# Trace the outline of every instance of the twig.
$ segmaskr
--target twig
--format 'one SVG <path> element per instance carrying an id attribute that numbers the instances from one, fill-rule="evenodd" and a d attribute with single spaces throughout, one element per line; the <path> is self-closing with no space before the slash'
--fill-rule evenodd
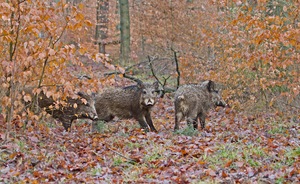
<path id="1" fill-rule="evenodd" d="M 147 61 L 142 61 L 136 64 L 129 66 L 125 68 L 125 72 L 130 70 L 132 68 L 136 66 L 138 66 L 142 64 L 147 64 L 148 63 L 148 59 Z M 157 57 L 156 57 L 152 59 L 152 62 L 160 59 Z M 167 59 L 165 58 L 160 58 L 163 59 Z"/>
<path id="2" fill-rule="evenodd" d="M 92 78 L 88 75 L 83 75 L 76 77 L 81 80 L 85 78 L 87 79 L 91 79 Z"/>
<path id="3" fill-rule="evenodd" d="M 127 73 L 122 73 L 118 71 L 114 71 L 112 72 L 108 72 L 103 75 L 105 76 L 116 75 L 120 75 L 120 74 L 125 78 L 129 79 L 138 83 L 138 82 L 142 82 L 140 80 L 130 75 L 125 74 Z"/>
<path id="4" fill-rule="evenodd" d="M 132 65 L 125 68 L 125 73 L 128 72 L 131 68 L 144 64 L 146 64 L 150 61 L 146 60 L 148 61 L 142 61 L 138 63 Z M 158 60 L 162 60 L 167 59 L 169 58 L 161 58 L 159 59 L 158 57 L 154 57 L 156 58 L 152 59 L 152 62 Z M 103 75 L 109 75 L 107 76 L 115 74 L 116 72 L 110 72 L 109 72 Z M 116 73 L 118 74 L 120 74 L 120 72 L 119 72 Z"/>
<path id="5" fill-rule="evenodd" d="M 170 49 L 172 50 L 174 54 L 174 58 L 176 67 L 176 71 L 178 75 L 177 76 L 177 84 L 176 88 L 177 90 L 180 84 L 180 73 L 178 60 L 177 56 L 177 52 L 172 48 Z"/>
<path id="6" fill-rule="evenodd" d="M 170 93 L 175 91 L 175 89 L 167 88 L 166 89 L 167 80 L 172 76 L 164 77 L 163 78 L 163 82 L 159 80 L 159 79 L 154 70 L 152 63 L 153 62 L 157 60 L 168 59 L 166 58 L 161 58 L 157 57 L 151 58 L 149 55 L 148 57 L 148 61 L 143 61 L 139 63 L 135 64 L 125 68 L 125 72 L 123 73 L 122 73 L 119 71 L 114 71 L 105 73 L 104 76 L 117 75 L 121 75 L 125 78 L 129 79 L 138 83 L 142 81 L 139 79 L 125 73 L 127 72 L 132 68 L 139 65 L 149 63 L 149 65 L 152 75 L 159 83 L 162 87 L 163 89 L 158 91 L 162 92 L 161 93 L 160 96 L 163 97 L 165 93 Z M 180 77 L 180 74 L 179 75 Z"/>
<path id="7" fill-rule="evenodd" d="M 163 75 L 164 83 L 163 81 L 163 86 L 165 86 L 167 82 L 167 80 L 172 76 L 169 75 L 166 79 Z"/>
<path id="8" fill-rule="evenodd" d="M 160 94 L 159 96 L 162 98 L 163 98 L 165 93 L 166 93 L 166 87 L 165 87 L 167 83 L 167 80 L 171 77 L 170 74 L 167 78 L 163 77 L 162 77 L 164 81 L 162 83 L 159 79 L 155 73 L 152 63 L 155 60 L 159 58 L 155 58 L 151 60 L 150 56 L 148 56 L 148 60 L 150 69 L 152 74 L 154 77 L 159 83 L 162 87 L 162 90 L 159 90 Z"/>
<path id="9" fill-rule="evenodd" d="M 163 85 L 156 75 L 154 71 L 151 59 L 149 55 L 148 56 L 148 61 L 150 68 L 152 74 L 154 78 L 158 81 L 160 85 Z"/>
<path id="10" fill-rule="evenodd" d="M 136 161 L 128 157 L 127 157 L 120 153 L 110 148 L 106 145 L 106 148 L 120 156 L 128 160 L 133 163 L 138 163 Z"/>
<path id="11" fill-rule="evenodd" d="M 127 78 L 136 82 L 139 83 L 142 81 L 140 80 L 139 79 L 134 77 L 130 75 L 127 75 L 125 72 L 123 75 L 124 78 Z"/>

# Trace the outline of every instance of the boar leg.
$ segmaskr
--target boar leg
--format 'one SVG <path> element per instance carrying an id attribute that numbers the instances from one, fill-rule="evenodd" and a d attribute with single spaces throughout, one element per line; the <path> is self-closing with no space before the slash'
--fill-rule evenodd
<path id="1" fill-rule="evenodd" d="M 176 112 L 175 110 L 175 124 L 174 131 L 178 130 L 179 128 L 179 124 L 182 119 L 183 115 L 183 113 L 181 112 Z"/>
<path id="2" fill-rule="evenodd" d="M 197 129 L 198 125 L 197 127 L 197 118 L 188 117 L 187 120 L 188 127 L 189 126 L 193 125 L 193 128 L 196 129 Z"/>
<path id="3" fill-rule="evenodd" d="M 197 116 L 198 118 L 197 113 L 194 109 L 194 111 L 189 112 L 187 116 L 188 118 L 187 117 L 187 122 L 189 126 L 192 125 L 193 125 L 193 128 L 196 129 L 198 128 L 197 121 Z"/>
<path id="4" fill-rule="evenodd" d="M 147 112 L 145 117 L 148 124 L 150 128 L 150 130 L 154 132 L 158 132 L 155 128 L 153 124 L 153 122 L 151 118 L 150 112 Z"/>
<path id="5" fill-rule="evenodd" d="M 205 117 L 206 119 L 205 115 L 203 115 L 202 113 L 198 115 L 198 119 L 200 120 L 201 128 L 204 129 L 205 127 Z"/>
<path id="6" fill-rule="evenodd" d="M 193 121 L 193 126 L 196 131 L 198 128 L 198 121 L 197 120 L 199 119 L 195 118 Z"/>
<path id="7" fill-rule="evenodd" d="M 137 118 L 138 121 L 142 129 L 143 129 L 147 132 L 149 132 L 149 128 L 145 118 L 144 116 L 141 116 Z"/>

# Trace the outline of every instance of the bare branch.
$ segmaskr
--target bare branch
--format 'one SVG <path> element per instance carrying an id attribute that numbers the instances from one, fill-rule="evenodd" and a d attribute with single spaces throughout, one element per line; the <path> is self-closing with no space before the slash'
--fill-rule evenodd
<path id="1" fill-rule="evenodd" d="M 87 79 L 91 79 L 91 77 L 87 75 L 82 75 L 77 77 L 79 78 L 77 79 L 81 79 L 79 80 L 86 78 Z"/>
<path id="2" fill-rule="evenodd" d="M 134 77 L 130 75 L 125 74 L 127 73 L 122 73 L 118 71 L 112 71 L 114 72 L 109 72 L 104 74 L 104 76 L 116 75 L 120 75 L 120 74 L 125 78 L 129 79 L 136 82 L 140 82 L 140 80 L 139 79 Z"/>
<path id="3" fill-rule="evenodd" d="M 154 71 L 151 59 L 149 55 L 148 56 L 148 60 L 151 72 L 154 78 L 158 81 L 160 85 L 163 85 L 156 75 Z"/>
<path id="4" fill-rule="evenodd" d="M 128 160 L 133 163 L 138 163 L 136 161 L 128 157 L 127 157 L 120 153 L 110 148 L 106 145 L 106 148 L 116 154 Z"/>
<path id="5" fill-rule="evenodd" d="M 155 72 L 152 64 L 153 61 L 158 59 L 158 57 L 155 58 L 151 60 L 150 56 L 148 56 L 148 59 L 149 65 L 152 75 L 159 83 L 162 87 L 162 90 L 159 90 L 159 94 L 160 92 L 159 96 L 162 98 L 163 98 L 165 93 L 166 93 L 166 87 L 167 81 L 171 76 L 166 77 L 168 78 L 163 77 L 164 82 L 163 80 L 163 82 L 160 81 Z M 169 90 L 168 91 L 169 93 Z"/>
<path id="6" fill-rule="evenodd" d="M 40 88 L 42 83 L 42 79 L 43 80 L 46 67 L 49 57 L 49 56 L 48 54 L 44 61 L 43 67 L 40 79 L 38 85 L 37 89 L 38 88 Z M 52 44 L 52 37 L 50 37 L 49 46 L 52 45 L 52 48 L 54 48 L 54 44 L 56 43 Z"/>
<path id="7" fill-rule="evenodd" d="M 174 54 L 174 58 L 176 67 L 176 71 L 178 75 L 177 76 L 177 84 L 176 88 L 177 90 L 180 84 L 180 75 L 179 64 L 177 56 L 177 52 L 172 48 L 170 49 L 172 50 Z"/>

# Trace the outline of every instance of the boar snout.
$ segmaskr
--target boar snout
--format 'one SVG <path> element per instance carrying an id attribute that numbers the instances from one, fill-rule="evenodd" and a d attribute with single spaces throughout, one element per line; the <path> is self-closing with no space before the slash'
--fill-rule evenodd
<path id="1" fill-rule="evenodd" d="M 92 120 L 98 120 L 99 119 L 97 113 L 89 112 L 90 113 L 86 113 L 86 118 L 88 118 Z"/>
<path id="2" fill-rule="evenodd" d="M 94 115 L 90 116 L 92 120 L 98 120 L 99 119 L 97 115 L 93 114 Z"/>
<path id="3" fill-rule="evenodd" d="M 227 107 L 229 105 L 223 100 L 219 101 L 216 103 L 216 106 Z"/>
<path id="4" fill-rule="evenodd" d="M 146 106 L 153 106 L 155 104 L 155 100 L 153 99 L 145 99 L 144 102 Z"/>
<path id="5" fill-rule="evenodd" d="M 96 117 L 95 115 L 94 120 L 98 120 L 99 119 L 97 115 Z"/>

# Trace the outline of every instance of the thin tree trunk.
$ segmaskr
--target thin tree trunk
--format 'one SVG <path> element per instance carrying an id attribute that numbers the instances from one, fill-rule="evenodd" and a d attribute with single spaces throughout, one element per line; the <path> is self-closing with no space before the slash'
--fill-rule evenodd
<path id="1" fill-rule="evenodd" d="M 119 0 L 120 8 L 120 25 L 121 37 L 120 56 L 120 62 L 122 66 L 125 66 L 129 64 L 130 58 L 130 22 L 129 9 L 129 5 L 128 0 Z"/>
<path id="2" fill-rule="evenodd" d="M 105 39 L 107 39 L 108 27 L 108 18 L 109 4 L 108 0 L 98 0 L 97 3 L 97 18 L 96 33 L 95 38 L 99 47 L 99 53 L 101 53 L 105 54 L 106 52 L 105 48 L 106 42 L 105 44 Z"/>

